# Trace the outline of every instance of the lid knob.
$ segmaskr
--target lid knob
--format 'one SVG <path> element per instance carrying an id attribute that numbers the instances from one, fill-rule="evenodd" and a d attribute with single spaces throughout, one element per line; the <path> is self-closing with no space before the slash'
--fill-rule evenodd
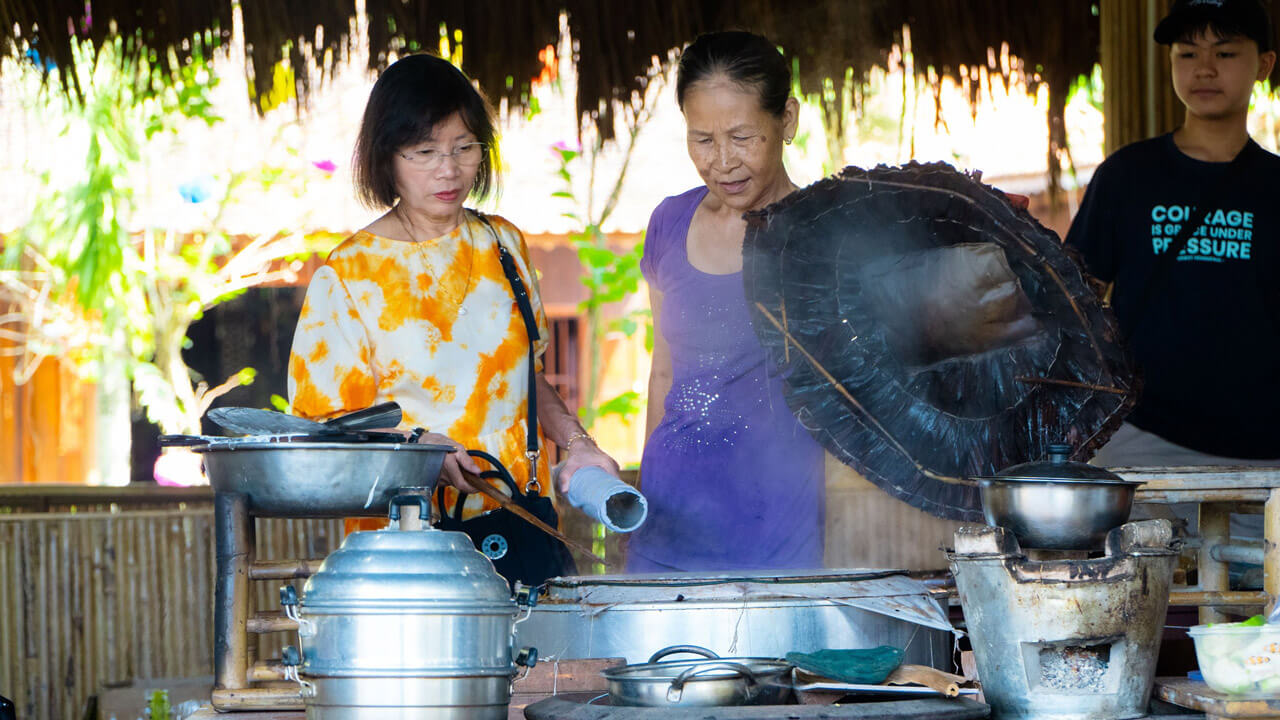
<path id="1" fill-rule="evenodd" d="M 1047 449 L 1048 455 L 1048 460 L 1053 463 L 1064 463 L 1068 461 L 1073 450 L 1072 445 L 1065 443 L 1054 443 L 1049 445 Z"/>

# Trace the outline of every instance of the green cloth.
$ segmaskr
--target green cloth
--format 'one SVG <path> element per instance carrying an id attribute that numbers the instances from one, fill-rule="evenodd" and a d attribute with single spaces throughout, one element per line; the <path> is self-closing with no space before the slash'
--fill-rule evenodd
<path id="1" fill-rule="evenodd" d="M 830 649 L 809 653 L 790 652 L 786 656 L 786 660 L 802 670 L 836 681 L 854 684 L 881 684 L 903 661 L 903 651 L 888 645 L 869 649 L 840 650 Z"/>

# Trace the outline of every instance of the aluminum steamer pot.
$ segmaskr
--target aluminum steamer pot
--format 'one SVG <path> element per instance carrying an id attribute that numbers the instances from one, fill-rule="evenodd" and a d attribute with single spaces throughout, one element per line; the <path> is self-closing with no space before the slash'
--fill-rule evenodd
<path id="1" fill-rule="evenodd" d="M 655 653 L 647 663 L 629 665 L 603 671 L 602 675 L 608 680 L 610 698 L 616 705 L 671 708 L 782 704 L 790 698 L 793 684 L 791 678 L 792 665 L 782 660 L 765 658 L 721 658 L 711 651 L 697 646 L 682 645 L 669 647 Z M 696 660 L 662 660 L 678 653 L 689 653 L 702 656 Z"/>
<path id="2" fill-rule="evenodd" d="M 293 676 L 301 682 L 308 720 L 501 720 L 507 717 L 511 683 L 518 664 L 534 665 L 537 651 L 525 649 L 513 660 L 514 624 L 518 608 L 505 581 L 465 534 L 425 528 L 420 530 L 386 530 L 352 533 L 305 584 L 301 605 L 293 605 L 292 587 L 281 588 L 285 613 L 298 620 L 301 653 L 286 653 L 302 663 Z M 391 518 L 398 519 L 400 505 L 417 504 L 420 518 L 430 512 L 426 496 L 398 495 L 391 502 Z"/>
<path id="3" fill-rule="evenodd" d="M 989 525 L 1003 527 L 1012 531 L 1023 548 L 1061 550 L 1091 550 L 1100 548 L 1110 530 L 1126 522 L 1130 514 L 1136 487 L 1142 483 L 1127 481 L 1102 468 L 1068 460 L 1072 449 L 1069 444 L 1050 444 L 1048 460 L 1017 465 L 1001 471 L 994 476 L 974 478 L 979 484 L 985 519 Z"/>

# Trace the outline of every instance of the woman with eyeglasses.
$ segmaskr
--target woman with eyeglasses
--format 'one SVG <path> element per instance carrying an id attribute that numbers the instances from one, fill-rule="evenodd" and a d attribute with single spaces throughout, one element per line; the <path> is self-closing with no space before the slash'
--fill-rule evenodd
<path id="1" fill-rule="evenodd" d="M 565 478 L 581 467 L 597 465 L 617 474 L 617 464 L 596 445 L 542 374 L 542 358 L 549 336 L 536 278 L 521 231 L 501 217 L 484 215 L 463 205 L 470 197 L 485 198 L 498 183 L 498 153 L 493 109 L 461 71 L 440 57 L 422 54 L 402 58 L 380 75 L 367 102 L 354 153 L 354 183 L 363 204 L 386 212 L 335 248 L 311 281 L 295 333 L 289 365 L 289 393 L 295 414 L 320 419 L 391 400 L 401 404 L 404 429 L 428 428 L 418 441 L 455 447 L 442 468 L 443 514 L 464 524 L 497 508 L 491 499 L 471 491 L 458 508 L 459 494 L 471 490 L 482 468 L 464 449 L 481 450 L 497 457 L 510 471 L 521 495 L 547 497 L 551 490 L 546 440 L 566 450 Z M 504 538 L 483 545 L 496 566 L 513 581 L 540 582 L 539 574 L 565 571 L 549 558 L 514 558 L 522 549 Z M 531 391 L 537 402 L 532 434 L 528 408 Z M 510 491 L 500 480 L 492 481 L 504 494 Z"/>
<path id="2" fill-rule="evenodd" d="M 783 149 L 797 131 L 798 101 L 791 96 L 791 73 L 784 58 L 767 38 L 744 32 L 719 32 L 699 37 L 683 51 L 678 67 L 677 100 L 686 120 L 688 154 L 705 185 L 665 199 L 651 215 L 641 266 L 650 288 L 655 340 L 649 386 L 648 435 L 641 466 L 641 485 L 649 503 L 649 518 L 628 543 L 628 570 L 642 572 L 818 568 L 823 564 L 824 457 L 820 448 L 790 412 L 782 393 L 780 377 L 772 370 L 750 324 L 742 277 L 743 214 L 777 201 L 796 189 L 783 163 Z"/>

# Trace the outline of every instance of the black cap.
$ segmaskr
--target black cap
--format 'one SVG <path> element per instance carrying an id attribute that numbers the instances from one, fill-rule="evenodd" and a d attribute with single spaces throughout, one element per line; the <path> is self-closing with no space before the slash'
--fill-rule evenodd
<path id="1" fill-rule="evenodd" d="M 1185 37 L 1187 31 L 1213 25 L 1226 31 L 1236 32 L 1255 41 L 1261 51 L 1269 51 L 1272 45 L 1272 30 L 1267 12 L 1257 0 L 1175 0 L 1169 14 L 1156 27 L 1154 38 L 1158 43 L 1169 45 Z"/>

